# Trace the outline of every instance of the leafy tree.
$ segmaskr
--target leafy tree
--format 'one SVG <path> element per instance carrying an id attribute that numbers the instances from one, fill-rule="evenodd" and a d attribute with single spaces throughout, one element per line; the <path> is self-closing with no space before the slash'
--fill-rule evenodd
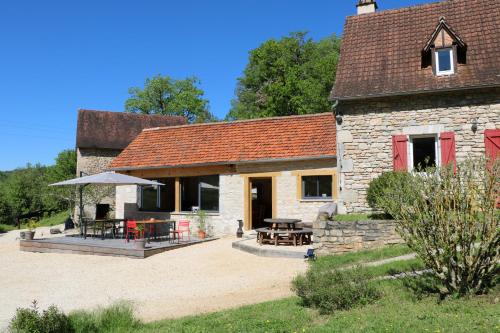
<path id="1" fill-rule="evenodd" d="M 5 197 L 15 217 L 23 214 L 43 211 L 43 192 L 46 185 L 46 181 L 45 177 L 46 167 L 39 164 L 34 165 L 28 164 L 26 168 L 18 169 L 9 174 L 8 179 L 3 183 Z"/>
<path id="2" fill-rule="evenodd" d="M 333 86 L 340 48 L 340 39 L 333 35 L 317 42 L 309 38 L 305 32 L 297 32 L 278 40 L 268 40 L 256 49 L 250 52 L 249 62 L 242 77 L 238 78 L 238 85 L 236 91 L 237 98 L 232 101 L 232 108 L 227 116 L 227 120 L 306 114 L 328 112 L 331 107 L 328 97 Z"/>
<path id="3" fill-rule="evenodd" d="M 46 177 L 47 185 L 53 183 L 70 179 L 76 177 L 77 160 L 76 151 L 68 149 L 60 152 L 56 158 L 54 165 L 47 168 Z M 60 211 L 65 209 L 72 208 L 76 197 L 75 189 L 69 186 L 53 187 L 45 186 L 44 205 L 46 210 L 51 210 Z"/>
<path id="4" fill-rule="evenodd" d="M 157 75 L 151 79 L 146 79 L 144 89 L 138 87 L 134 87 L 129 89 L 130 98 L 125 102 L 125 110 L 129 112 L 147 114 L 172 115 L 183 116 L 187 118 L 190 123 L 196 123 L 212 121 L 216 118 L 208 111 L 208 100 L 203 98 L 204 92 L 199 86 L 199 81 L 196 77 L 187 78 L 183 80 L 176 80 L 166 76 Z"/>

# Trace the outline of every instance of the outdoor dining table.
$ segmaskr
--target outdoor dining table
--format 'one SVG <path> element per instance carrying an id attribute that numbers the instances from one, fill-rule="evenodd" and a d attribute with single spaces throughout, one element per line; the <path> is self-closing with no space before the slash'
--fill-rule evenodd
<path id="1" fill-rule="evenodd" d="M 101 226 L 101 239 L 105 240 L 105 232 L 106 226 L 112 225 L 112 229 L 113 237 L 114 239 L 116 236 L 116 232 L 119 228 L 119 224 L 125 221 L 124 219 L 98 219 L 100 220 L 95 220 L 94 222 L 96 226 L 100 224 Z"/>
<path id="2" fill-rule="evenodd" d="M 145 237 L 147 231 L 147 237 L 144 238 L 146 238 L 148 243 L 150 243 L 151 235 L 151 230 L 150 226 L 154 227 L 154 238 L 156 238 L 156 232 L 157 234 L 156 226 L 160 224 L 173 224 L 173 230 L 177 229 L 176 228 L 176 221 L 174 220 L 160 220 L 152 219 L 150 220 L 136 221 L 137 224 L 142 224 L 144 227 L 144 233 Z M 174 236 L 175 238 L 175 233 Z"/>
<path id="3" fill-rule="evenodd" d="M 279 229 L 280 224 L 281 225 L 285 225 L 287 226 L 286 230 L 294 230 L 295 228 L 295 224 L 302 222 L 303 221 L 299 219 L 295 219 L 275 218 L 268 218 L 263 220 L 265 221 L 263 222 L 271 224 L 271 229 L 275 230 Z"/>

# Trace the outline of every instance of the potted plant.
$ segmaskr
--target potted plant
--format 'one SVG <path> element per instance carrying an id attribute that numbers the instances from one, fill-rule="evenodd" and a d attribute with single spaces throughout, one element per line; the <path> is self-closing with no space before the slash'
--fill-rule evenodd
<path id="1" fill-rule="evenodd" d="M 143 236 L 139 238 L 134 241 L 136 249 L 145 249 L 146 240 L 144 237 L 144 229 L 145 229 L 143 224 L 138 224 L 136 228 L 139 232 L 140 233 L 138 234 Z"/>
<path id="2" fill-rule="evenodd" d="M 201 239 L 205 239 L 207 235 L 207 214 L 206 212 L 202 210 L 198 210 L 196 213 L 198 221 L 198 237 Z"/>
<path id="3" fill-rule="evenodd" d="M 27 240 L 33 240 L 36 229 L 38 227 L 38 223 L 33 219 L 31 219 L 28 221 L 27 228 L 29 230 L 24 233 L 26 241 Z"/>

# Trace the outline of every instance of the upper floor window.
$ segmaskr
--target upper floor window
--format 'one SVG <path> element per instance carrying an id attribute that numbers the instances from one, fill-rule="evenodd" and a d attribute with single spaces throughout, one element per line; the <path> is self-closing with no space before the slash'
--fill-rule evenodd
<path id="1" fill-rule="evenodd" d="M 442 49 L 438 49 L 435 51 L 436 69 L 436 73 L 438 76 L 445 75 L 449 75 L 454 74 L 454 55 L 453 48 L 444 48 Z"/>

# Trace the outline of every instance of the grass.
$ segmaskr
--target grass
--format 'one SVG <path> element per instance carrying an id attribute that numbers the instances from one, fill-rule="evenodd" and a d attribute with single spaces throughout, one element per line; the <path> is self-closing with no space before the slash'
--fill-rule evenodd
<path id="1" fill-rule="evenodd" d="M 65 222 L 69 215 L 69 211 L 63 211 L 65 212 L 60 212 L 48 217 L 46 217 L 42 219 L 38 222 L 38 226 L 41 227 L 49 227 L 57 225 L 62 224 Z M 3 233 L 17 229 L 15 226 L 11 225 L 4 224 L 0 224 L 0 233 Z M 21 225 L 21 229 L 26 229 L 28 224 L 24 223 Z"/>
<path id="2" fill-rule="evenodd" d="M 5 233 L 9 231 L 15 230 L 15 227 L 11 225 L 4 224 L 0 224 L 0 233 Z"/>
<path id="3" fill-rule="evenodd" d="M 319 257 L 313 264 L 321 267 L 334 269 L 342 266 L 346 266 L 375 261 L 396 257 L 412 253 L 412 250 L 405 245 L 393 245 L 387 246 L 378 249 L 349 253 L 338 255 L 327 256 Z"/>
<path id="4" fill-rule="evenodd" d="M 299 298 L 295 297 L 243 307 L 237 309 L 173 320 L 166 320 L 143 325 L 137 332 L 294 332 L 500 332 L 500 308 L 493 300 L 500 295 L 498 290 L 487 296 L 465 299 L 453 299 L 439 302 L 436 296 L 429 296 L 417 301 L 411 291 L 405 287 L 402 281 L 381 281 L 380 286 L 384 296 L 373 304 L 347 311 L 340 311 L 328 316 L 322 316 L 317 312 L 301 306 Z"/>
<path id="5" fill-rule="evenodd" d="M 382 220 L 389 219 L 387 215 L 381 214 L 345 214 L 341 215 L 335 215 L 334 218 L 335 221 L 352 222 L 363 220 Z"/>
<path id="6" fill-rule="evenodd" d="M 39 226 L 46 227 L 62 224 L 65 222 L 69 215 L 69 211 L 64 211 L 55 214 L 49 217 L 46 217 L 40 220 L 38 223 Z"/>

